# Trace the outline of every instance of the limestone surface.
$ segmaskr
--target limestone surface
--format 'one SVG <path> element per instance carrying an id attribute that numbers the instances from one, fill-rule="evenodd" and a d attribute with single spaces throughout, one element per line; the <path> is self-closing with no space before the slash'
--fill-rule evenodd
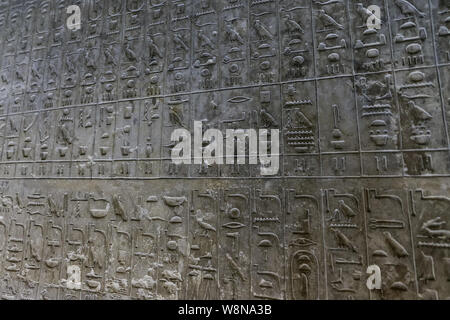
<path id="1" fill-rule="evenodd" d="M 344 299 L 449 299 L 450 295 L 450 4 L 448 0 L 177 0 L 0 0 L 0 298 L 25 300 L 168 299 L 266 299 L 289 300 Z M 260 164 L 175 164 L 171 157 L 175 144 L 170 135 L 177 129 L 192 130 L 195 121 L 203 122 L 203 129 L 267 129 L 280 131 L 280 167 L 277 175 L 262 176 Z"/>

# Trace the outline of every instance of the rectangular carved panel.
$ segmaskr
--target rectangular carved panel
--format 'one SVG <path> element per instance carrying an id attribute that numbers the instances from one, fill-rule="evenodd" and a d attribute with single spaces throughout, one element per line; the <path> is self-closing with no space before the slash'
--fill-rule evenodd
<path id="1" fill-rule="evenodd" d="M 450 299 L 450 137 L 450 6 L 448 0 L 94 0 L 0 1 L 0 299 L 192 299 L 312 300 L 321 299 Z M 191 164 L 173 162 L 177 142 L 171 136 L 176 129 L 191 133 L 192 154 L 182 154 L 193 159 L 195 148 L 204 151 L 220 138 L 197 142 L 195 134 L 205 135 L 218 128 L 225 140 L 228 129 L 279 132 L 279 170 L 267 177 L 264 165 L 251 163 L 250 144 L 245 145 L 244 163 L 218 164 L 202 160 Z M 381 271 L 381 288 L 372 288 L 367 270 L 376 265 Z M 68 5 L 78 6 L 81 24 L 74 27 Z M 267 148 L 277 148 L 267 136 Z"/>

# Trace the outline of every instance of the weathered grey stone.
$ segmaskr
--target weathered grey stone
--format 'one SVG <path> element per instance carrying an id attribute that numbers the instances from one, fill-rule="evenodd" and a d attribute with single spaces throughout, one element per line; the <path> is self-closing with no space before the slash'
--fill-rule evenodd
<path id="1" fill-rule="evenodd" d="M 450 87 L 450 5 L 448 0 L 329 0 L 73 0 L 30 1 L 0 0 L 0 297 L 5 299 L 450 299 L 450 170 L 449 151 Z M 177 127 L 192 130 L 194 121 L 204 121 L 204 129 L 279 129 L 281 133 L 281 166 L 278 176 L 262 177 L 258 165 L 174 165 L 171 160 L 171 134 Z M 367 268 L 375 264 L 381 268 L 382 290 L 367 289 Z M 68 5 L 81 7 L 81 30 L 73 31 L 66 26 Z M 381 29 L 367 29 L 368 9 L 372 4 L 381 7 Z"/>

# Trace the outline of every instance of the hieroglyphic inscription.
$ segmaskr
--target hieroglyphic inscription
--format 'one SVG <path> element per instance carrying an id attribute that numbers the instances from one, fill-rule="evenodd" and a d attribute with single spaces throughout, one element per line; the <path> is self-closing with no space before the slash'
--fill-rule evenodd
<path id="1" fill-rule="evenodd" d="M 450 6 L 447 0 L 88 0 L 0 0 L 0 297 L 6 299 L 444 299 L 450 296 L 449 224 L 450 144 Z M 197 163 L 190 165 L 173 163 L 171 133 L 178 128 L 193 131 L 195 122 L 201 122 L 203 133 L 210 129 L 280 129 L 280 169 L 274 177 L 262 177 L 259 165 Z M 375 264 L 381 268 L 382 289 L 370 290 L 366 287 L 367 267 Z M 81 29 L 67 27 L 67 9 L 71 4 L 81 8 Z M 369 26 L 373 5 L 380 9 L 377 28 Z"/>

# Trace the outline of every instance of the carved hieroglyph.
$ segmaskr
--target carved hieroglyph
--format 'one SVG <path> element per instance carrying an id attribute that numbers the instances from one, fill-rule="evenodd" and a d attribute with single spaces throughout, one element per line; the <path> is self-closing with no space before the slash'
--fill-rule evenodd
<path id="1" fill-rule="evenodd" d="M 5 299 L 442 299 L 450 298 L 450 164 L 449 160 L 450 82 L 450 3 L 446 0 L 139 0 L 58 0 L 44 1 L 0 0 L 0 298 Z M 257 165 L 174 165 L 171 161 L 171 133 L 178 128 L 192 129 L 194 121 L 203 121 L 205 129 L 280 129 L 281 157 L 279 175 L 263 178 Z M 370 291 L 366 285 L 368 266 L 376 264 L 381 268 L 382 289 Z M 81 30 L 70 30 L 66 24 L 68 5 L 81 7 Z M 380 6 L 380 29 L 367 29 L 368 6 Z"/>

